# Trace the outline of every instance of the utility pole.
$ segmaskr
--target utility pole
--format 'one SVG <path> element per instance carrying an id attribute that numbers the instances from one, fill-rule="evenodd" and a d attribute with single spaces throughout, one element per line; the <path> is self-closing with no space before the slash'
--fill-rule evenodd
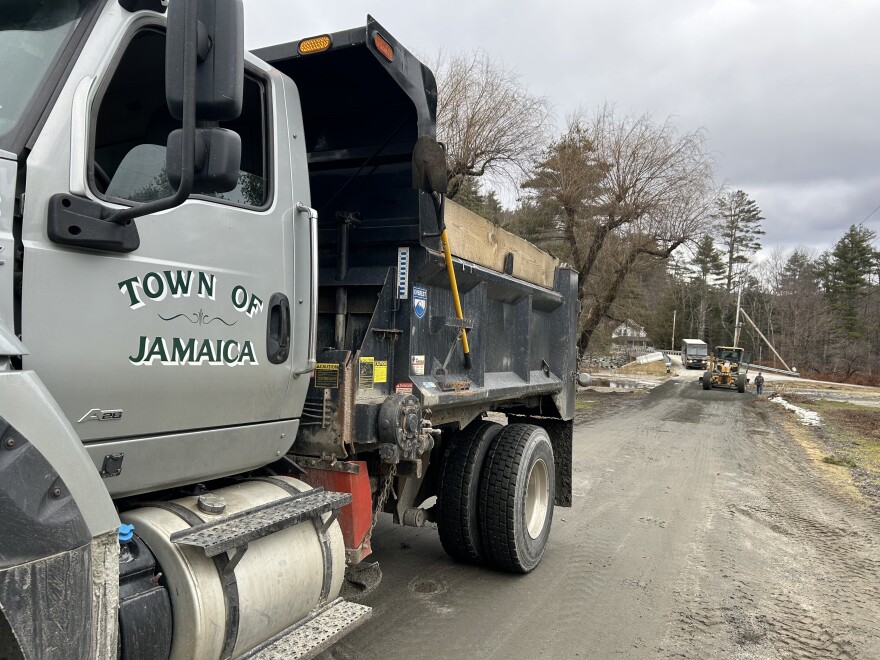
<path id="1" fill-rule="evenodd" d="M 795 370 L 788 366 L 788 365 L 779 354 L 770 342 L 764 335 L 743 308 L 742 313 L 744 317 L 768 346 L 774 354 L 788 371 L 794 372 Z"/>
<path id="2" fill-rule="evenodd" d="M 737 305 L 735 324 L 735 330 L 733 346 L 739 347 L 739 339 L 741 326 L 740 319 L 741 304 L 742 284 L 742 280 L 740 280 L 740 285 L 738 290 Z"/>
<path id="3" fill-rule="evenodd" d="M 676 318 L 677 310 L 673 310 L 673 316 L 672 337 L 671 346 L 670 350 L 675 351 L 675 338 L 676 322 Z"/>

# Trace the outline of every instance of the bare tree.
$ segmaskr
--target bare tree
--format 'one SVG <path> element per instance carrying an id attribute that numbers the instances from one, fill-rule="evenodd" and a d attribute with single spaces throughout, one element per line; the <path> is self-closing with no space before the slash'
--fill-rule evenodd
<path id="1" fill-rule="evenodd" d="M 713 181 L 713 162 L 705 151 L 702 133 L 698 131 L 680 135 L 671 120 L 658 124 L 647 115 L 617 118 L 612 107 L 605 105 L 590 119 L 581 115 L 571 118 L 565 135 L 551 146 L 544 158 L 536 164 L 532 177 L 523 184 L 537 199 L 557 207 L 556 221 L 563 224 L 570 241 L 570 260 L 580 272 L 579 286 L 582 303 L 579 324 L 580 349 L 585 351 L 593 333 L 607 317 L 627 277 L 640 268 L 658 260 L 666 260 L 678 247 L 703 235 L 711 221 L 711 206 L 716 191 Z"/>
<path id="2" fill-rule="evenodd" d="M 546 143 L 551 120 L 549 103 L 546 99 L 532 95 L 520 81 L 517 75 L 482 50 L 448 56 L 441 54 L 432 65 L 438 85 L 437 122 L 438 138 L 446 144 L 449 181 L 448 197 L 454 198 L 461 188 L 466 177 L 490 176 L 496 183 L 516 183 Z"/>

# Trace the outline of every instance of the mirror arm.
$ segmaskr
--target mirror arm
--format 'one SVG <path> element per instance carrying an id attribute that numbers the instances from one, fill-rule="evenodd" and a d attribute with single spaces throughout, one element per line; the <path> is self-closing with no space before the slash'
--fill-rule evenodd
<path id="1" fill-rule="evenodd" d="M 174 195 L 151 202 L 119 210 L 106 220 L 118 224 L 125 224 L 136 218 L 173 208 L 182 204 L 190 195 L 193 189 L 195 161 L 196 99 L 196 88 L 198 41 L 198 2 L 191 0 L 185 4 L 185 18 L 187 38 L 184 47 L 184 95 L 182 125 L 181 182 Z"/>

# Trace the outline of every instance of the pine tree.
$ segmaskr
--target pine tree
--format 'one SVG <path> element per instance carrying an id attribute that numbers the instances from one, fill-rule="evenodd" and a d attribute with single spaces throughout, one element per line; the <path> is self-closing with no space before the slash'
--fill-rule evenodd
<path id="1" fill-rule="evenodd" d="M 696 273 L 694 280 L 694 304 L 693 315 L 697 338 L 706 336 L 707 321 L 713 295 L 711 290 L 712 284 L 724 277 L 725 269 L 720 252 L 716 249 L 712 236 L 706 233 L 698 243 L 693 255 L 692 266 Z"/>
<path id="2" fill-rule="evenodd" d="M 597 156 L 595 145 L 585 130 L 579 125 L 574 125 L 557 141 L 547 148 L 542 159 L 535 164 L 530 177 L 520 185 L 528 192 L 536 208 L 544 211 L 544 215 L 551 223 L 546 229 L 560 235 L 568 245 L 566 259 L 570 260 L 580 272 L 582 281 L 588 277 L 601 249 L 601 241 L 595 239 L 595 206 L 607 167 Z"/>
<path id="3" fill-rule="evenodd" d="M 795 249 L 786 261 L 780 274 L 778 293 L 783 294 L 795 293 L 814 289 L 817 283 L 816 268 L 807 253 L 800 249 Z"/>
<path id="4" fill-rule="evenodd" d="M 490 189 L 485 197 L 482 215 L 496 225 L 501 224 L 501 219 L 503 211 L 504 210 L 494 190 Z"/>
<path id="5" fill-rule="evenodd" d="M 878 265 L 880 253 L 872 246 L 877 237 L 875 232 L 862 225 L 852 225 L 830 252 L 823 253 L 818 261 L 817 274 L 842 327 L 852 339 L 862 336 L 863 328 L 860 317 L 861 303 L 866 297 L 878 273 Z"/>
<path id="6" fill-rule="evenodd" d="M 453 200 L 460 205 L 478 214 L 482 214 L 485 206 L 485 197 L 481 194 L 479 184 L 476 178 L 469 176 L 462 178 L 460 186 Z"/>
<path id="7" fill-rule="evenodd" d="M 704 282 L 708 284 L 721 279 L 725 274 L 725 265 L 722 261 L 721 254 L 715 247 L 712 237 L 706 233 L 699 242 L 694 252 L 693 261 L 693 265 L 696 271 Z"/>
<path id="8" fill-rule="evenodd" d="M 765 234 L 760 222 L 764 219 L 756 202 L 748 197 L 743 190 L 725 192 L 716 201 L 716 212 L 714 216 L 719 240 L 724 249 L 726 272 L 726 288 L 728 292 L 732 289 L 736 266 L 749 262 L 751 256 L 761 248 L 760 236 Z"/>

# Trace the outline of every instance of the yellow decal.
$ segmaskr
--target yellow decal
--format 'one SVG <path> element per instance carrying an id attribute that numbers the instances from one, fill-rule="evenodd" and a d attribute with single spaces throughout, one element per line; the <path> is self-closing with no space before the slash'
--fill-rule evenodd
<path id="1" fill-rule="evenodd" d="M 374 357 L 370 356 L 371 357 L 361 357 L 359 361 L 359 389 L 372 389 L 374 381 Z"/>
<path id="2" fill-rule="evenodd" d="M 374 364 L 374 383 L 383 383 L 387 382 L 387 361 L 380 361 L 376 360 Z"/>
<path id="3" fill-rule="evenodd" d="M 315 370 L 315 388 L 339 388 L 339 363 L 317 363 Z"/>

